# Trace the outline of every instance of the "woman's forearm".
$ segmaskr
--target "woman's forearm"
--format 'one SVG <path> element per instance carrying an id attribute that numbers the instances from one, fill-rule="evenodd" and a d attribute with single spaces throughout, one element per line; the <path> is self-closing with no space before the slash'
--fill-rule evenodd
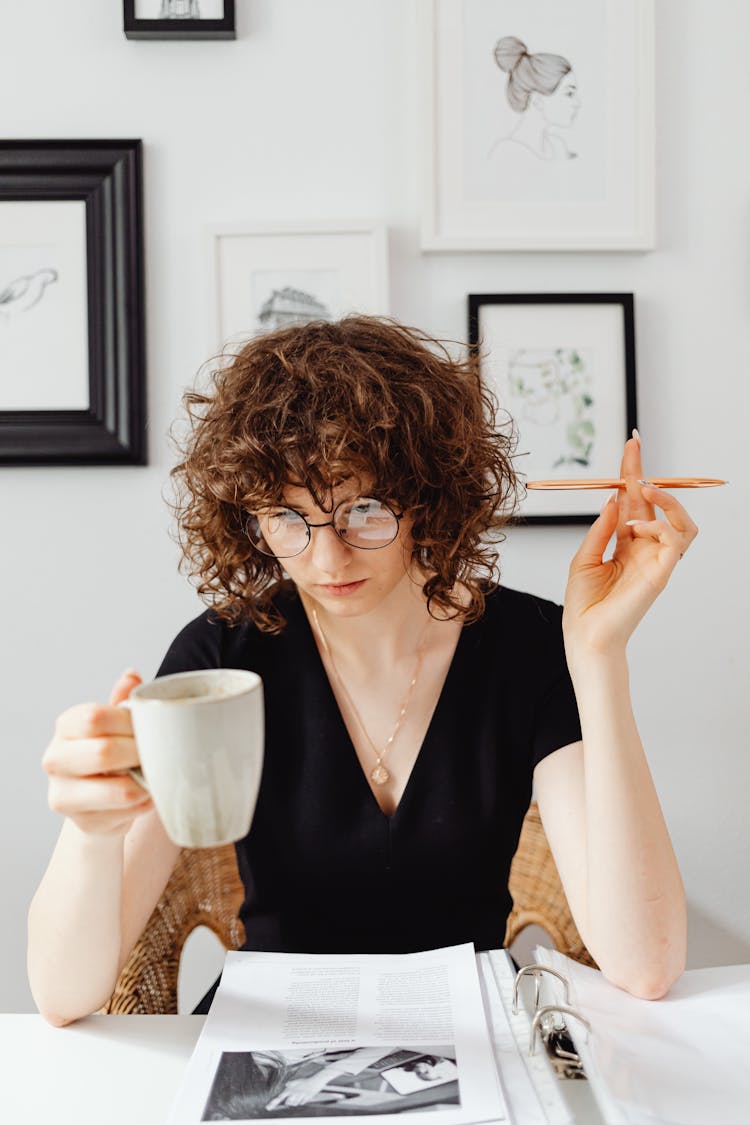
<path id="1" fill-rule="evenodd" d="M 70 820 L 66 820 L 47 870 L 30 907 L 28 923 L 28 972 L 32 993 L 41 1013 L 52 1023 L 61 1025 L 96 1011 L 109 999 L 116 982 L 121 946 L 121 897 L 123 870 L 123 839 L 121 835 L 95 836 L 85 834 Z"/>
<path id="2" fill-rule="evenodd" d="M 684 891 L 679 869 L 632 712 L 627 664 L 624 653 L 611 656 L 588 654 L 569 660 L 581 718 L 584 749 L 586 866 L 586 915 L 584 926 L 591 951 L 610 980 L 641 996 L 655 997 L 663 994 L 684 970 L 686 943 L 686 911 Z"/>

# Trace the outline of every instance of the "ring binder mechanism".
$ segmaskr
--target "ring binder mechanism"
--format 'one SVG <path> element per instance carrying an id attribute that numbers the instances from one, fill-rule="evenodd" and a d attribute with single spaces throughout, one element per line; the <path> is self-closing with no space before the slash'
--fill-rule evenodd
<path id="1" fill-rule="evenodd" d="M 541 1038 L 558 1078 L 569 1078 L 586 1079 L 581 1057 L 576 1050 L 564 1020 L 555 1019 L 554 1015 L 567 1015 L 579 1020 L 590 1034 L 592 1026 L 583 1015 L 570 1006 L 570 989 L 568 979 L 562 974 L 547 966 L 535 964 L 522 967 L 516 975 L 513 988 L 512 1010 L 514 1015 L 518 1013 L 518 998 L 520 982 L 526 976 L 531 975 L 534 979 L 534 1014 L 530 1029 L 529 1056 L 535 1056 L 537 1032 Z M 541 977 L 544 972 L 560 981 L 564 989 L 564 1004 L 540 1006 Z"/>
<path id="2" fill-rule="evenodd" d="M 591 1024 L 578 1012 L 569 1006 L 557 1005 L 546 1005 L 537 1010 L 531 1025 L 529 1050 L 530 1056 L 535 1053 L 536 1036 L 539 1032 L 558 1076 L 562 1078 L 586 1078 L 581 1058 L 575 1048 L 564 1021 L 558 1025 L 551 1017 L 553 1013 L 569 1015 L 577 1019 L 591 1032 Z"/>
<path id="3" fill-rule="evenodd" d="M 563 985 L 565 990 L 564 1001 L 566 1005 L 570 1004 L 568 980 L 562 974 L 551 968 L 537 964 L 523 966 L 518 972 L 514 981 L 512 1010 L 514 1015 L 518 1015 L 518 992 L 521 979 L 526 975 L 533 975 L 535 980 L 534 1007 L 535 1012 L 539 1007 L 540 995 L 540 977 L 542 973 L 547 973 L 557 978 Z"/>

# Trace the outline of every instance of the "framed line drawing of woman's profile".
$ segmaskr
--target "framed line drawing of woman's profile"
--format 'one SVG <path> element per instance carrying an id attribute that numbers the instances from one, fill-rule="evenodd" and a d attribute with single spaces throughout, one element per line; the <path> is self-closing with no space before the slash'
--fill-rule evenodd
<path id="1" fill-rule="evenodd" d="M 424 130 L 422 249 L 429 250 L 641 250 L 653 247 L 653 0 L 511 0 L 423 0 L 419 33 L 423 62 Z"/>
<path id="2" fill-rule="evenodd" d="M 623 443 L 637 425 L 636 400 L 634 298 L 632 293 L 472 294 L 468 297 L 469 345 L 479 355 L 482 379 L 497 401 L 500 426 L 510 417 L 516 431 L 516 467 L 523 481 L 615 477 L 619 466 Z M 590 524 L 599 513 L 603 493 L 593 490 L 528 490 L 520 505 L 520 522 L 530 524 Z"/>
<path id="3" fill-rule="evenodd" d="M 501 72 L 506 73 L 505 95 L 513 117 L 510 123 L 498 124 L 498 134 L 486 152 L 486 165 L 491 168 L 494 161 L 507 168 L 516 156 L 525 164 L 531 178 L 540 168 L 536 161 L 555 164 L 578 158 L 578 152 L 565 135 L 574 126 L 581 104 L 576 74 L 572 62 L 564 56 L 543 52 L 530 54 L 524 42 L 514 36 L 503 36 L 494 47 L 493 58 Z M 536 160 L 527 160 L 527 154 Z"/>

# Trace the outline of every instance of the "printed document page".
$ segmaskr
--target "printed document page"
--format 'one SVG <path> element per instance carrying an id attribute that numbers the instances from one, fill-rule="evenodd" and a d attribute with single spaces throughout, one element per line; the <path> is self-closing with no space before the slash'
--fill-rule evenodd
<path id="1" fill-rule="evenodd" d="M 304 955 L 255 952 L 228 952 L 220 985 L 171 1112 L 170 1125 L 185 1125 L 205 1121 L 251 1121 L 294 1117 L 331 1119 L 365 1114 L 373 1124 L 407 1112 L 411 1125 L 439 1125 L 458 1125 L 509 1120 L 486 1023 L 473 945 L 467 944 L 422 953 L 391 955 Z"/>

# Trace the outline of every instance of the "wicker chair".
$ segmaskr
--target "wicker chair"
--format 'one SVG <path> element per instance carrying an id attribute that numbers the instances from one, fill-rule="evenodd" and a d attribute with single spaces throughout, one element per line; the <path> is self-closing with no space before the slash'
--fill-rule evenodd
<path id="1" fill-rule="evenodd" d="M 244 929 L 237 915 L 244 896 L 232 844 L 214 849 L 183 850 L 163 894 L 119 978 L 114 992 L 103 1011 L 113 1014 L 175 1014 L 177 1010 L 177 982 L 182 946 L 192 930 L 203 924 L 213 931 L 227 949 L 239 949 L 244 939 Z M 511 867 L 509 884 L 514 906 L 507 923 L 504 945 L 509 945 L 526 926 L 533 923 L 544 927 L 558 949 L 585 964 L 594 965 L 574 925 L 535 803 L 531 804 L 525 818 L 518 848 Z"/>

